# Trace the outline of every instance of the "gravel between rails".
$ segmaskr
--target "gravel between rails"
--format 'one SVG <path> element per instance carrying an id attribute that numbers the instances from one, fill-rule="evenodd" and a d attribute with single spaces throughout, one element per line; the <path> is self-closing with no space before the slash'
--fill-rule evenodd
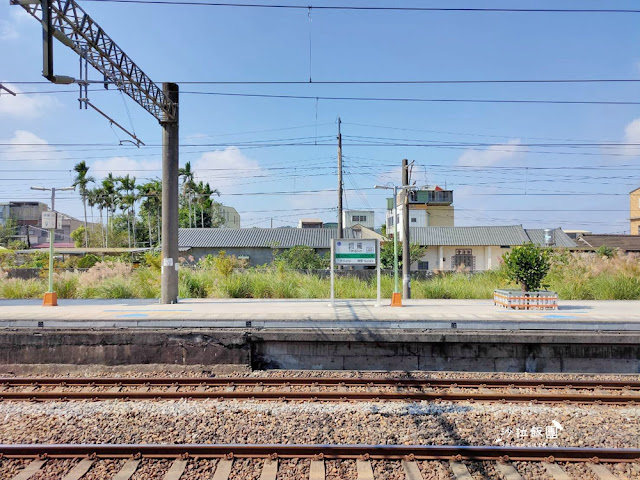
<path id="1" fill-rule="evenodd" d="M 345 460 L 339 461 L 333 460 L 325 461 L 325 480 L 357 480 L 357 469 L 355 460 Z"/>
<path id="2" fill-rule="evenodd" d="M 76 459 L 55 460 L 51 459 L 39 470 L 34 475 L 29 478 L 29 480 L 50 480 L 60 478 L 71 470 L 80 460 Z"/>
<path id="3" fill-rule="evenodd" d="M 125 464 L 126 460 L 112 459 L 100 459 L 95 462 L 90 469 L 82 478 L 82 480 L 104 480 L 113 477 L 122 467 Z"/>
<path id="4" fill-rule="evenodd" d="M 4 459 L 0 459 L 0 479 L 11 478 L 17 474 L 21 470 L 29 463 L 33 460 L 27 459 L 28 460 L 17 459 L 6 459 L 2 458 Z"/>
<path id="5" fill-rule="evenodd" d="M 161 377 L 174 378 L 185 377 L 194 378 L 198 377 L 221 378 L 252 378 L 259 377 L 282 378 L 290 377 L 295 378 L 305 377 L 324 378 L 361 378 L 366 379 L 389 378 L 442 379 L 455 378 L 512 379 L 561 380 L 619 380 L 640 381 L 640 374 L 580 374 L 558 373 L 510 373 L 478 372 L 394 371 L 385 372 L 377 371 L 361 371 L 347 370 L 343 371 L 315 370 L 271 370 L 263 371 L 218 373 L 201 366 L 187 367 L 183 369 L 165 369 L 160 365 L 152 371 L 127 370 L 106 367 L 98 368 L 69 368 L 63 365 L 56 369 L 49 365 L 43 365 L 40 372 L 35 366 L 21 365 L 16 365 L 14 369 L 0 366 L 0 377 L 28 377 L 71 378 L 75 377 L 96 378 L 156 378 Z M 51 374 L 52 369 L 57 373 Z"/>
<path id="6" fill-rule="evenodd" d="M 449 463 L 444 461 L 418 461 L 417 463 L 419 467 L 423 477 L 426 480 L 447 480 L 455 478 L 449 469 Z"/>
<path id="7" fill-rule="evenodd" d="M 200 480 L 212 478 L 218 463 L 218 459 L 190 459 L 180 480 Z"/>
<path id="8" fill-rule="evenodd" d="M 372 460 L 371 462 L 375 479 L 396 480 L 405 480 L 405 475 L 404 470 L 400 461 L 386 461 Z"/>
<path id="9" fill-rule="evenodd" d="M 310 459 L 281 459 L 279 462 L 278 472 L 276 480 L 295 480 L 306 479 L 309 477 L 310 467 Z"/>
<path id="10" fill-rule="evenodd" d="M 580 446 L 621 448 L 640 448 L 640 407 L 617 407 L 601 405 L 534 405 L 486 404 L 463 402 L 377 403 L 371 402 L 338 403 L 223 401 L 106 401 L 97 402 L 86 401 L 33 403 L 27 402 L 0 402 L 0 443 L 193 443 L 376 444 L 465 444 L 535 446 Z M 528 432 L 534 427 L 546 428 L 554 419 L 564 427 L 556 439 L 521 437 L 516 434 L 518 429 Z"/>
<path id="11" fill-rule="evenodd" d="M 229 478 L 235 480 L 259 480 L 264 462 L 264 460 L 258 459 L 235 459 L 231 471 Z"/>
<path id="12" fill-rule="evenodd" d="M 174 460 L 156 459 L 149 459 L 143 458 L 131 479 L 132 480 L 140 480 L 161 479 L 167 472 Z"/>

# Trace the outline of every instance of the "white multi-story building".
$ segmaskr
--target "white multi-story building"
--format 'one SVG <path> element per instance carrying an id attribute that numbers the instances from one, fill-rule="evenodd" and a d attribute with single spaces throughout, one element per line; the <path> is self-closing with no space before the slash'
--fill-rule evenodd
<path id="1" fill-rule="evenodd" d="M 218 207 L 218 211 L 223 221 L 219 228 L 225 228 L 238 229 L 241 227 L 240 222 L 241 222 L 239 214 L 235 208 L 228 206 L 221 205 Z"/>
<path id="2" fill-rule="evenodd" d="M 343 228 L 350 228 L 356 225 L 360 225 L 369 229 L 375 229 L 374 220 L 374 210 L 343 210 Z"/>

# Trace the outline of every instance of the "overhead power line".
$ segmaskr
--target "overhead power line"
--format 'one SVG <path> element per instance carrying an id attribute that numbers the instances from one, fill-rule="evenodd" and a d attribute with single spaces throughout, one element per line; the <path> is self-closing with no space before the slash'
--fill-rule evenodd
<path id="1" fill-rule="evenodd" d="M 310 10 L 377 11 L 420 12 L 457 12 L 516 13 L 632 13 L 640 13 L 640 10 L 630 9 L 579 9 L 519 8 L 494 8 L 430 7 L 413 7 L 350 5 L 316 5 L 275 4 L 214 2 L 203 2 L 168 0 L 85 0 L 100 3 L 115 3 L 138 4 L 183 6 L 231 7 L 240 8 L 290 9 L 297 10 Z"/>
<path id="2" fill-rule="evenodd" d="M 563 100 L 541 99 L 494 99 L 456 98 L 430 98 L 408 97 L 369 97 L 335 96 L 304 95 L 243 93 L 196 91 L 181 91 L 181 94 L 196 95 L 256 98 L 289 99 L 336 101 L 394 102 L 442 103 L 476 103 L 499 104 L 544 104 L 567 105 L 640 105 L 640 101 L 622 100 Z M 17 95 L 43 94 L 73 93 L 73 90 L 49 90 L 47 91 L 40 91 L 18 92 Z"/>
<path id="3" fill-rule="evenodd" d="M 452 84 L 559 84 L 594 83 L 639 83 L 640 79 L 634 78 L 592 78 L 584 78 L 580 79 L 443 79 L 389 80 L 274 80 L 195 80 L 175 81 L 180 85 L 311 85 L 315 84 L 324 85 L 389 85 Z M 23 85 L 49 84 L 51 82 L 35 81 L 2 81 L 6 84 Z M 89 83 L 109 84 L 111 83 L 97 80 Z M 91 89 L 88 91 L 102 91 L 102 89 Z M 44 93 L 42 92 L 18 92 L 22 93 Z"/>
<path id="4" fill-rule="evenodd" d="M 484 99 L 462 98 L 433 98 L 399 97 L 363 97 L 341 96 L 296 95 L 282 94 L 233 93 L 227 92 L 183 91 L 182 90 L 182 94 L 238 97 L 272 98 L 279 99 L 302 99 L 306 100 L 359 101 L 402 102 L 448 103 L 494 103 L 517 104 L 565 104 L 569 105 L 573 104 L 582 105 L 640 105 L 640 101 L 586 100 L 558 100 L 536 99 Z"/>

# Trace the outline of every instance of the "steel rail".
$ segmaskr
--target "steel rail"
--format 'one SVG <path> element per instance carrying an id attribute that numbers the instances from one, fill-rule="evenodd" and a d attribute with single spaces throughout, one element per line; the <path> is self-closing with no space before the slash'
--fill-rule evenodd
<path id="1" fill-rule="evenodd" d="M 217 392 L 195 391 L 105 391 L 101 392 L 83 391 L 54 391 L 0 392 L 0 401 L 19 401 L 92 400 L 161 400 L 184 399 L 203 399 L 226 400 L 322 401 L 342 402 L 349 401 L 456 401 L 501 402 L 515 403 L 520 402 L 549 403 L 578 403 L 619 405 L 640 403 L 640 395 L 622 395 L 543 393 L 461 392 L 426 392 L 414 393 L 392 392 L 319 392 L 297 391 L 231 391 Z"/>
<path id="2" fill-rule="evenodd" d="M 174 385 L 183 386 L 256 386 L 261 385 L 268 386 L 288 384 L 298 386 L 326 386 L 331 385 L 362 386 L 419 387 L 461 387 L 504 388 L 563 388 L 586 389 L 640 389 L 640 380 L 570 380 L 463 378 L 436 379 L 400 378 L 358 378 L 348 377 L 344 378 L 334 377 L 289 377 L 277 378 L 273 377 L 223 378 L 199 377 L 185 378 L 66 378 L 5 377 L 0 379 L 0 385 L 9 386 L 48 385 L 91 386 L 141 385 L 168 386 Z"/>
<path id="3" fill-rule="evenodd" d="M 183 458 L 187 457 L 210 458 L 303 458 L 346 459 L 362 458 L 379 459 L 416 459 L 433 460 L 452 459 L 456 460 L 515 461 L 607 462 L 640 462 L 640 449 L 624 449 L 581 447 L 532 447 L 445 445 L 341 445 L 239 444 L 26 444 L 0 444 L 0 456 L 7 458 L 79 458 L 83 457 L 112 458 L 144 457 L 149 458 Z"/>

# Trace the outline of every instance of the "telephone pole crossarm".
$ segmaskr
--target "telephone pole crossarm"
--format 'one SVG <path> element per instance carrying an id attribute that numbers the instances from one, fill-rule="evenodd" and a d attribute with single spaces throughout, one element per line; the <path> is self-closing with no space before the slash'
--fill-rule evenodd
<path id="1" fill-rule="evenodd" d="M 53 36 L 81 56 L 105 77 L 106 81 L 114 84 L 159 121 L 173 121 L 177 114 L 177 105 L 166 97 L 161 88 L 150 79 L 122 50 L 86 12 L 73 0 L 48 0 L 51 14 L 50 23 Z M 29 0 L 10 0 L 11 4 L 20 6 L 42 24 L 43 20 L 42 3 Z"/>

